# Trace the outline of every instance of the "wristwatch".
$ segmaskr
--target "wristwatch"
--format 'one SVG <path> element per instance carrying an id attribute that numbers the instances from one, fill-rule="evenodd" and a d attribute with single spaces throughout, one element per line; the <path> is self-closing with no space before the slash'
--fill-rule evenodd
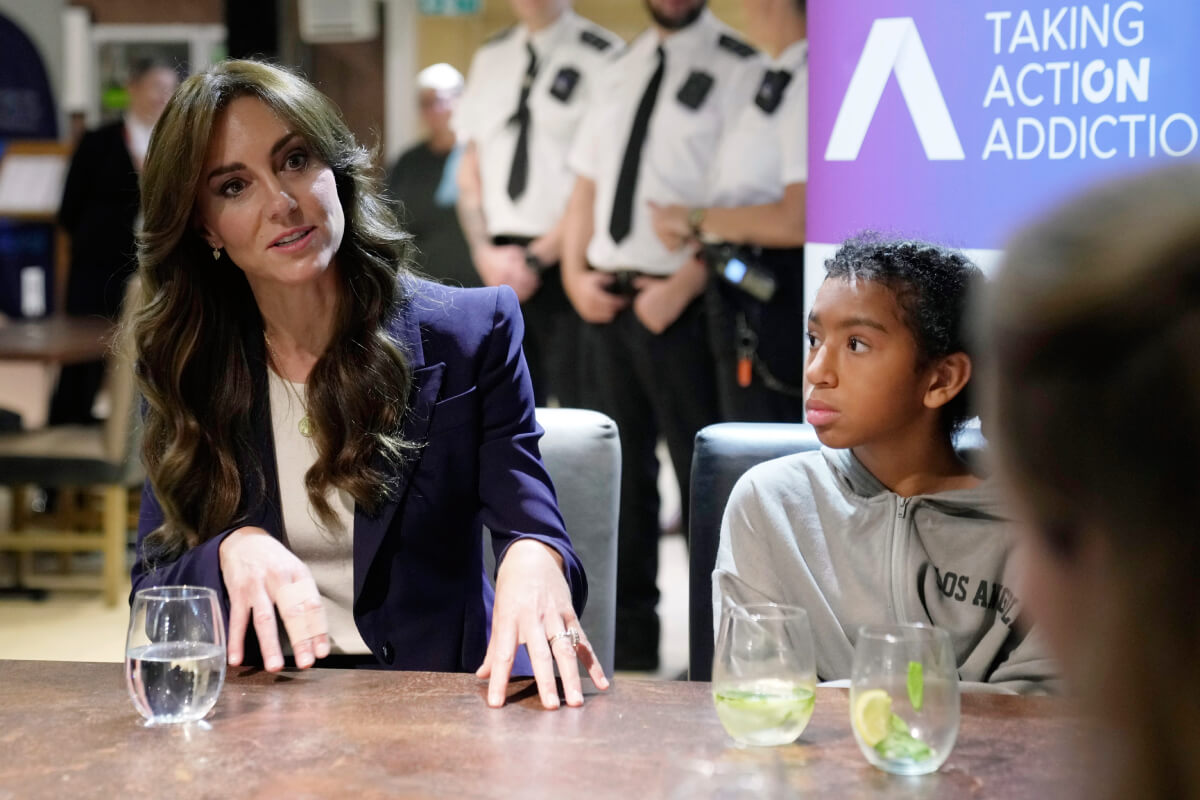
<path id="1" fill-rule="evenodd" d="M 701 226 L 704 220 L 706 213 L 706 209 L 701 207 L 694 207 L 689 210 L 687 220 L 690 231 L 695 238 L 701 238 Z"/>

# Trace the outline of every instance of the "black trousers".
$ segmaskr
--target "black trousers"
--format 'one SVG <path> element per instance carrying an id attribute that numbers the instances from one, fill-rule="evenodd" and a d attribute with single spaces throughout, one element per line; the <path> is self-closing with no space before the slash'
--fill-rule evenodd
<path id="1" fill-rule="evenodd" d="M 526 327 L 523 348 L 533 384 L 536 404 L 544 407 L 552 397 L 563 407 L 584 407 L 583 384 L 583 365 L 580 356 L 580 328 L 582 321 L 567 298 L 562 282 L 560 265 L 554 264 L 545 267 L 540 273 L 541 285 L 537 292 L 521 306 Z M 527 237 L 499 236 L 493 239 L 494 244 L 526 247 L 532 239 Z"/>
<path id="2" fill-rule="evenodd" d="M 63 366 L 51 400 L 47 424 L 52 425 L 83 424 L 91 424 L 97 421 L 91 410 L 103 382 L 105 365 L 103 361 L 96 361 Z"/>
<path id="3" fill-rule="evenodd" d="M 695 300 L 663 334 L 655 335 L 644 327 L 630 308 L 623 311 L 608 325 L 583 324 L 584 355 L 593 371 L 593 407 L 612 417 L 618 424 L 622 462 L 618 557 L 616 641 L 616 667 L 626 669 L 656 669 L 660 626 L 656 611 L 659 595 L 657 586 L 659 525 L 658 463 L 654 449 L 660 434 L 665 438 L 679 483 L 685 526 L 689 500 L 689 481 L 695 433 L 718 419 L 715 379 L 702 298 Z"/>
<path id="4" fill-rule="evenodd" d="M 714 277 L 710 282 L 705 295 L 710 343 L 715 358 L 721 417 L 723 421 L 775 422 L 802 422 L 804 418 L 802 388 L 806 348 L 804 335 L 806 331 L 803 279 L 803 248 L 789 249 L 764 249 L 755 252 L 757 264 L 771 271 L 776 280 L 776 291 L 769 302 L 764 303 L 724 280 Z M 750 385 L 744 388 L 738 384 L 739 349 L 746 329 L 751 332 L 754 342 L 754 369 Z"/>

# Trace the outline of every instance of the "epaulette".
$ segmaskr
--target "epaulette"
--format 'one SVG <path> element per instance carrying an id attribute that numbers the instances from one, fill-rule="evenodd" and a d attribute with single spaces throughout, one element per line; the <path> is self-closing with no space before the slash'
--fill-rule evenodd
<path id="1" fill-rule="evenodd" d="M 728 34 L 721 34 L 718 43 L 720 47 L 731 52 L 741 58 L 747 58 L 756 54 L 756 49 L 750 45 Z"/>
<path id="2" fill-rule="evenodd" d="M 489 45 L 502 41 L 512 34 L 516 29 L 517 26 L 513 25 L 502 29 L 493 34 L 484 40 L 483 45 Z"/>
<path id="3" fill-rule="evenodd" d="M 583 30 L 580 34 L 580 41 L 585 44 L 601 52 L 605 52 L 611 48 L 613 43 L 607 38 L 597 33 L 590 30 Z"/>

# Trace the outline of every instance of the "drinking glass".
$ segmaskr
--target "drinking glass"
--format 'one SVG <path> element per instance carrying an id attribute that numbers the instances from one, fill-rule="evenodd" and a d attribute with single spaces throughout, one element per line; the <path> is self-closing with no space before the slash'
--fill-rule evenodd
<path id="1" fill-rule="evenodd" d="M 137 710 L 146 720 L 146 725 L 195 722 L 202 719 L 215 705 L 223 684 L 226 667 L 226 631 L 216 592 L 209 588 L 189 586 L 161 586 L 137 591 L 132 605 L 126 647 L 125 668 L 126 686 Z"/>
<path id="2" fill-rule="evenodd" d="M 908 775 L 926 774 L 939 768 L 949 756 L 956 740 L 960 717 L 960 699 L 956 664 L 949 636 L 944 630 L 922 624 L 868 625 L 860 627 L 854 653 L 850 693 L 851 726 L 860 749 L 871 765 L 890 773 Z"/>
<path id="3" fill-rule="evenodd" d="M 717 713 L 727 733 L 739 744 L 758 746 L 782 745 L 795 741 L 808 724 L 814 708 L 816 676 L 813 642 L 807 614 L 803 608 L 772 603 L 744 604 L 729 602 L 724 609 L 714 655 L 713 674 L 713 695 Z"/>

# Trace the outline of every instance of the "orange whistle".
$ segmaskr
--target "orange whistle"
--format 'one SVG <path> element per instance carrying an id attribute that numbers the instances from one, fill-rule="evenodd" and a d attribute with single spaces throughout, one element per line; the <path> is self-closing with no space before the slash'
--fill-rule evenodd
<path id="1" fill-rule="evenodd" d="M 742 357 L 738 359 L 737 376 L 738 385 L 743 388 L 747 388 L 751 385 L 752 379 L 752 360 L 748 357 Z"/>

